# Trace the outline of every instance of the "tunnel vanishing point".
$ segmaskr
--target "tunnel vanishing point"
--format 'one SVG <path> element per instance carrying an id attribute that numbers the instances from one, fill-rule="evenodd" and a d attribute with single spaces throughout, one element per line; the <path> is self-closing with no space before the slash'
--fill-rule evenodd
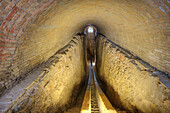
<path id="1" fill-rule="evenodd" d="M 170 0 L 0 0 L 0 113 L 170 113 L 170 22 Z"/>

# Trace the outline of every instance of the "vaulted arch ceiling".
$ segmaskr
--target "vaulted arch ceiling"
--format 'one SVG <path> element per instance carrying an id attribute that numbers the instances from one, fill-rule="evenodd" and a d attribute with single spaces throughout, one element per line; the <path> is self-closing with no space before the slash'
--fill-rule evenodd
<path id="1" fill-rule="evenodd" d="M 26 72 L 33 68 L 44 61 L 45 61 L 51 56 L 58 50 L 69 42 L 74 35 L 79 32 L 83 32 L 84 27 L 88 24 L 92 24 L 96 26 L 99 32 L 103 34 L 108 38 L 115 43 L 128 50 L 139 57 L 162 71 L 169 72 L 169 36 L 169 1 L 163 0 L 154 1 L 152 0 L 87 0 L 43 0 L 45 1 L 37 0 L 38 1 L 30 0 L 13 1 L 11 2 L 6 0 L 1 2 L 1 21 L 0 25 L 1 31 L 0 35 L 1 43 L 1 66 L 4 68 L 0 70 L 2 75 L 10 76 L 12 72 L 15 76 Z"/>

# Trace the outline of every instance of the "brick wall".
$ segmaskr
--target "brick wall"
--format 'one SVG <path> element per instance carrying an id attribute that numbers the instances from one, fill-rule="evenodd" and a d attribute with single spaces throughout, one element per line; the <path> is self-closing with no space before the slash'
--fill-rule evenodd
<path id="1" fill-rule="evenodd" d="M 21 35 L 23 34 L 24 30 L 29 23 L 30 25 L 31 20 L 36 17 L 38 13 L 42 11 L 47 7 L 55 1 L 53 0 L 9 0 L 1 0 L 0 3 L 0 69 L 0 85 L 1 83 L 0 87 L 2 87 L 2 85 L 8 87 L 11 82 L 14 82 L 17 77 L 13 77 L 11 73 L 11 67 L 13 64 L 14 56 L 16 49 L 18 46 L 19 40 L 22 40 Z"/>
<path id="2" fill-rule="evenodd" d="M 99 0 L 95 1 L 85 0 L 59 0 L 61 1 L 50 0 L 0 0 L 0 80 L 0 86 L 1 90 L 7 88 L 21 76 L 48 59 L 51 56 L 58 50 L 68 43 L 75 34 L 83 29 L 85 25 L 90 23 L 96 25 L 98 29 L 98 31 L 104 34 L 117 44 L 130 51 L 152 65 L 159 69 L 168 73 L 169 71 L 169 27 L 169 12 L 168 14 L 169 6 L 169 0 L 112 0 L 114 1 L 106 0 Z"/>

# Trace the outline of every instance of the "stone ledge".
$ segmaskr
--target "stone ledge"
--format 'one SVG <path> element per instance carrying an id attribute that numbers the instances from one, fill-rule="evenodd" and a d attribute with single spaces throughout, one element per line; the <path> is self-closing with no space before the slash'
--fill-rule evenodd
<path id="1" fill-rule="evenodd" d="M 5 112 L 56 112 L 60 112 L 66 109 L 72 104 L 75 102 L 75 99 L 80 89 L 80 86 L 85 82 L 83 82 L 85 78 L 85 66 L 83 58 L 84 60 L 83 44 L 82 46 L 83 42 L 78 36 L 72 40 L 68 45 L 49 59 L 47 63 L 44 63 L 46 67 L 41 75 L 39 75 L 38 79 L 34 81 L 31 85 L 28 86 L 25 90 L 8 108 Z"/>
<path id="2" fill-rule="evenodd" d="M 151 71 L 147 71 L 147 68 L 141 64 L 135 59 L 127 56 L 130 56 L 119 48 L 111 43 L 105 38 L 103 37 L 99 37 L 98 39 L 97 54 L 97 64 L 96 62 L 97 68 L 97 73 L 101 82 L 105 87 L 102 88 L 106 94 L 113 105 L 118 108 L 128 110 L 131 112 L 145 112 L 149 113 L 153 112 L 158 113 L 156 112 L 166 113 L 170 112 L 170 91 L 167 87 L 162 84 L 158 77 L 152 75 Z"/>

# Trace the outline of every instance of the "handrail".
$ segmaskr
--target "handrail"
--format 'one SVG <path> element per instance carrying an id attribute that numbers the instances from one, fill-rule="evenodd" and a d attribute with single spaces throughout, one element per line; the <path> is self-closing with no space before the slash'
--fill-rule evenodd
<path id="1" fill-rule="evenodd" d="M 96 96 L 99 108 L 100 112 L 101 113 L 117 113 L 116 109 L 113 107 L 103 92 L 98 83 L 96 77 L 94 67 L 92 64 L 93 73 L 94 81 L 95 81 L 96 91 Z"/>
<path id="2" fill-rule="evenodd" d="M 88 82 L 85 94 L 83 102 L 81 109 L 81 113 L 91 113 L 91 83 L 90 85 L 91 81 L 91 65 L 89 65 L 89 75 Z"/>
<path id="3" fill-rule="evenodd" d="M 83 103 L 81 109 L 81 113 L 91 113 L 91 78 L 94 77 L 95 90 L 97 101 L 99 108 L 100 113 L 117 113 L 116 109 L 113 107 L 103 92 L 98 83 L 96 77 L 94 67 L 92 64 L 92 70 L 91 68 L 91 64 L 90 62 L 89 69 L 89 76 L 88 83 L 84 98 Z"/>

